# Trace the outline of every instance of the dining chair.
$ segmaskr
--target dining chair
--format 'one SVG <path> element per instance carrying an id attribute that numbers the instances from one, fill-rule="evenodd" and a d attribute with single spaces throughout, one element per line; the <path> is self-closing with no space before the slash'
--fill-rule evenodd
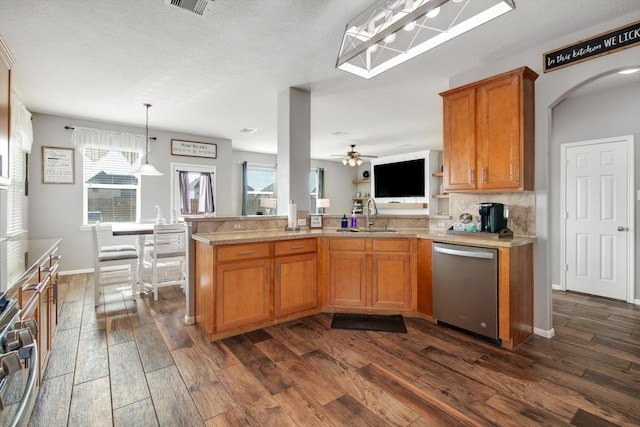
<path id="1" fill-rule="evenodd" d="M 149 269 L 151 273 L 151 284 L 153 288 L 154 300 L 158 300 L 158 288 L 164 286 L 170 286 L 177 285 L 186 286 L 187 269 L 187 228 L 185 224 L 181 223 L 175 224 L 158 224 L 154 225 L 153 238 L 153 246 L 145 263 L 145 270 Z"/>
<path id="2" fill-rule="evenodd" d="M 100 290 L 105 287 L 127 284 L 130 286 L 133 300 L 137 292 L 138 250 L 132 245 L 104 245 L 105 238 L 112 235 L 112 226 L 103 224 L 97 223 L 93 226 L 94 258 L 94 292 L 95 306 L 99 306 L 99 300 Z"/>

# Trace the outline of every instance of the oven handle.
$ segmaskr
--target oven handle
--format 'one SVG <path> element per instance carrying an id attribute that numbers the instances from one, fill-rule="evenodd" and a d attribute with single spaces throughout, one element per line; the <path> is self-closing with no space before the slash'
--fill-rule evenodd
<path id="1" fill-rule="evenodd" d="M 467 251 L 455 249 L 445 248 L 438 246 L 434 246 L 434 251 L 440 253 L 449 255 L 467 257 L 471 258 L 490 259 L 494 259 L 494 252 L 485 252 Z"/>
<path id="2" fill-rule="evenodd" d="M 37 398 L 38 392 L 39 365 L 38 358 L 38 351 L 37 342 L 35 341 L 29 346 L 32 346 L 31 355 L 29 363 L 29 371 L 27 384 L 18 408 L 13 419 L 9 422 L 8 427 L 14 427 L 27 425 Z"/>

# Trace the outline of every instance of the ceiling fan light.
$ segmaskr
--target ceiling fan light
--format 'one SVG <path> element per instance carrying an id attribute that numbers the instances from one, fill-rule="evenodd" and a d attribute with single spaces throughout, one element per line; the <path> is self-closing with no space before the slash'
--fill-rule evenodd
<path id="1" fill-rule="evenodd" d="M 344 166 L 345 164 L 345 167 L 348 163 L 348 159 L 343 159 L 342 162 Z"/>
<path id="2" fill-rule="evenodd" d="M 353 167 L 354 166 L 356 165 L 356 161 L 352 158 L 351 157 L 348 161 L 349 165 Z"/>
<path id="3" fill-rule="evenodd" d="M 362 164 L 363 162 L 359 157 L 356 161 L 356 162 L 358 166 Z"/>

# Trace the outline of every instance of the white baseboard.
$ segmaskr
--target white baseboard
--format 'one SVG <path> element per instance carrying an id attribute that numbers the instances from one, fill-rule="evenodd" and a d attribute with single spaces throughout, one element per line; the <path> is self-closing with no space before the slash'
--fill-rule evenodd
<path id="1" fill-rule="evenodd" d="M 94 269 L 92 268 L 90 269 L 71 270 L 65 271 L 61 271 L 60 270 L 59 275 L 63 276 L 67 275 L 80 274 L 84 274 L 93 273 L 94 271 Z"/>
<path id="2" fill-rule="evenodd" d="M 534 334 L 547 338 L 552 338 L 555 334 L 555 330 L 552 328 L 548 330 L 543 329 L 534 327 Z"/>
<path id="3" fill-rule="evenodd" d="M 635 299 L 633 302 L 634 305 L 640 305 L 640 299 Z"/>
<path id="4" fill-rule="evenodd" d="M 186 325 L 190 325 L 195 324 L 195 316 L 186 316 L 186 314 L 184 320 Z"/>
<path id="5" fill-rule="evenodd" d="M 552 285 L 552 290 L 564 290 L 561 285 L 553 284 Z"/>

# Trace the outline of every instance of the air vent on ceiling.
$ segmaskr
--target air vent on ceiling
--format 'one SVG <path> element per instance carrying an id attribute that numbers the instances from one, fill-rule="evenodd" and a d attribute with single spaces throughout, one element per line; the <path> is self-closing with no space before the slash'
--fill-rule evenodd
<path id="1" fill-rule="evenodd" d="M 214 0 L 165 0 L 165 4 L 179 7 L 188 11 L 192 12 L 201 16 L 205 16 L 209 11 Z"/>

